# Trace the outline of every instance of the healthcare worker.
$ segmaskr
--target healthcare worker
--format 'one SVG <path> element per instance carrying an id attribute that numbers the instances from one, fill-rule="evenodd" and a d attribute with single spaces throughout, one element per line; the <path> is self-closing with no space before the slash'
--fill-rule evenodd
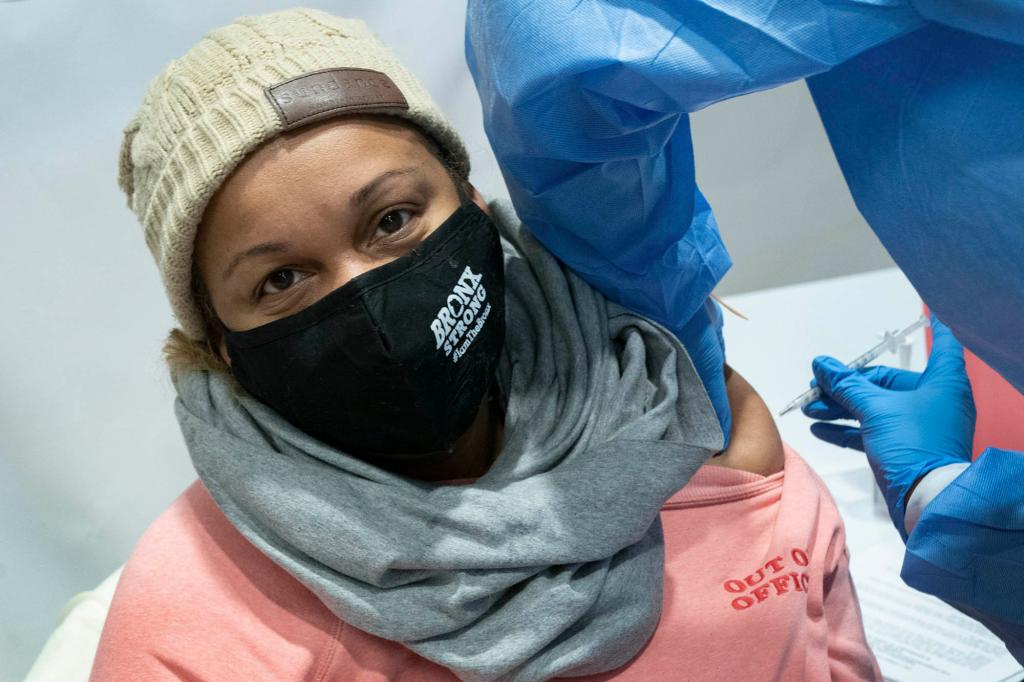
<path id="1" fill-rule="evenodd" d="M 1024 132 L 1024 4 L 1008 0 L 859 2 L 724 0 L 530 3 L 469 1 L 466 55 L 481 96 L 486 128 L 521 218 L 551 250 L 611 297 L 662 321 L 679 333 L 712 393 L 722 347 L 706 298 L 729 266 L 711 211 L 695 183 L 688 113 L 727 98 L 805 77 L 858 208 L 933 311 L 950 327 L 934 323 L 935 342 L 928 369 L 922 375 L 878 368 L 856 372 L 827 357 L 814 360 L 814 374 L 829 396 L 804 410 L 817 419 L 857 418 L 861 428 L 819 423 L 812 430 L 827 441 L 865 450 L 907 549 L 902 576 L 910 585 L 939 597 L 986 623 L 1024 663 L 1024 487 L 1024 454 L 990 448 L 970 464 L 974 410 L 957 337 L 1020 390 L 1024 390 Z M 719 418 L 729 419 L 719 400 Z"/>

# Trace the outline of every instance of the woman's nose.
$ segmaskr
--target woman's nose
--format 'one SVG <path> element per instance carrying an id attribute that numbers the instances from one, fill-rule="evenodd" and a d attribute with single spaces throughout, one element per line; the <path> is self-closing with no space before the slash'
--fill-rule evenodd
<path id="1" fill-rule="evenodd" d="M 332 271 L 332 290 L 336 289 L 356 278 L 394 260 L 394 258 L 380 259 L 373 259 L 366 257 L 354 257 L 347 255 L 337 258 Z"/>

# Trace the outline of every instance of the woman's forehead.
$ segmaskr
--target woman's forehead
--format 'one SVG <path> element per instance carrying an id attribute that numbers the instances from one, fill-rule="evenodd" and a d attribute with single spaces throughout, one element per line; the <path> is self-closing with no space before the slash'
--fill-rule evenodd
<path id="1" fill-rule="evenodd" d="M 364 200 L 380 190 L 411 183 L 428 184 L 450 183 L 447 171 L 432 151 L 422 134 L 410 125 L 377 117 L 344 117 L 286 133 L 260 147 L 242 162 L 218 190 L 207 207 L 197 235 L 195 257 L 200 269 L 221 269 L 225 260 L 247 245 L 276 240 L 284 235 L 297 238 L 319 225 L 347 223 L 368 205 Z"/>
<path id="2" fill-rule="evenodd" d="M 394 166 L 433 156 L 420 133 L 409 125 L 378 118 L 344 117 L 280 135 L 259 148 L 243 161 L 221 189 L 229 192 L 245 185 L 264 182 L 274 186 L 305 183 L 313 176 L 331 175 L 335 182 L 349 180 L 358 187 L 364 175 L 378 173 Z"/>
<path id="3" fill-rule="evenodd" d="M 348 201 L 374 178 L 382 174 L 419 167 L 424 172 L 446 177 L 446 171 L 431 151 L 422 135 L 409 125 L 380 118 L 345 117 L 283 134 L 260 147 L 245 159 L 221 186 L 211 201 L 204 216 L 204 223 L 226 220 L 249 222 L 268 212 L 304 210 L 321 199 Z"/>

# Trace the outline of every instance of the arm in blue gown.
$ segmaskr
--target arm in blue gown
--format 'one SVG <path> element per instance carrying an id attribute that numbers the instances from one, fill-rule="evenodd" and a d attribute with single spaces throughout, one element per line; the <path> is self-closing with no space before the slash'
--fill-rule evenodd
<path id="1" fill-rule="evenodd" d="M 908 538 L 902 576 L 907 584 L 921 591 L 937 596 L 983 623 L 1002 639 L 1016 659 L 1024 665 L 1024 495 L 1021 490 L 1024 479 L 1024 453 L 989 448 L 926 506 Z"/>

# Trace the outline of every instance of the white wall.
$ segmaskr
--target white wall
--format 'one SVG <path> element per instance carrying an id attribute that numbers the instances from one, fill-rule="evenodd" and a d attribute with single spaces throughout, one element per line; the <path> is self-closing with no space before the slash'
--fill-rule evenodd
<path id="1" fill-rule="evenodd" d="M 893 262 L 854 206 L 805 84 L 801 82 L 723 102 L 695 114 L 692 119 L 698 182 L 715 211 L 723 238 L 735 264 L 719 286 L 718 293 L 736 293 L 894 266 Z"/>
<path id="2" fill-rule="evenodd" d="M 194 477 L 172 414 L 172 393 L 159 357 L 161 341 L 173 323 L 140 229 L 115 184 L 121 129 L 133 113 L 150 78 L 210 29 L 239 16 L 287 7 L 288 2 L 227 0 L 208 2 L 26 0 L 0 3 L 0 315 L 0 649 L 0 681 L 21 679 L 71 594 L 93 586 L 125 559 L 142 531 Z M 889 262 L 852 207 L 803 84 L 722 104 L 694 117 L 699 173 L 737 263 L 722 289 L 738 291 L 883 266 Z M 306 4 L 366 19 L 425 83 L 465 136 L 476 168 L 474 180 L 487 195 L 501 192 L 500 177 L 483 135 L 475 92 L 462 58 L 463 4 L 452 0 L 311 2 Z M 833 258 L 811 257 L 826 245 Z"/>

